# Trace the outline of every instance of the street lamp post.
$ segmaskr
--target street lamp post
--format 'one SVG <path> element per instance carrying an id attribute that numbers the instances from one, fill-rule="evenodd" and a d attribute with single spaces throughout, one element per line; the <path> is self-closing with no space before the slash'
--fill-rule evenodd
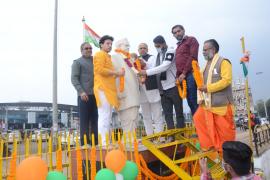
<path id="1" fill-rule="evenodd" d="M 58 0 L 55 0 L 55 4 L 54 19 L 54 28 L 53 45 L 53 101 L 52 105 L 53 109 L 53 120 L 52 127 L 53 133 L 57 132 L 58 126 L 58 112 L 57 95 L 57 31 L 58 7 Z"/>

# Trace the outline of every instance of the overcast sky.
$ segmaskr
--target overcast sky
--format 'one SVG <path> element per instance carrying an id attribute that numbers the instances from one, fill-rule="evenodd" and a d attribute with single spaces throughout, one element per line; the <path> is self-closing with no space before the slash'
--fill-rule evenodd
<path id="1" fill-rule="evenodd" d="M 76 93 L 70 81 L 71 63 L 81 55 L 79 47 L 83 40 L 82 17 L 85 16 L 87 24 L 101 36 L 105 34 L 112 35 L 116 40 L 125 37 L 129 39 L 132 52 L 137 52 L 137 47 L 140 42 L 147 42 L 150 47 L 150 53 L 155 54 L 156 52 L 153 46 L 152 39 L 157 35 L 163 35 L 170 46 L 175 46 L 176 41 L 171 33 L 171 27 L 176 24 L 181 24 L 185 27 L 187 35 L 195 36 L 200 43 L 199 62 L 203 65 L 202 48 L 203 42 L 207 39 L 214 38 L 220 43 L 220 55 L 228 58 L 232 61 L 233 67 L 234 79 L 243 77 L 239 60 L 242 55 L 240 39 L 244 35 L 246 42 L 246 48 L 252 52 L 249 68 L 249 74 L 250 84 L 255 101 L 259 99 L 269 97 L 270 87 L 269 83 L 270 75 L 269 67 L 270 35 L 269 19 L 270 15 L 270 0 L 171 0 L 166 1 L 152 0 L 138 0 L 134 1 L 124 0 L 99 0 L 95 1 L 85 0 L 59 0 L 58 35 L 58 103 L 69 104 L 76 104 Z M 54 1 L 36 0 L 9 0 L 0 2 L 0 75 L 1 79 L 0 102 L 15 102 L 22 101 L 45 102 L 52 102 L 53 23 L 54 11 Z M 256 72 L 264 72 L 257 76 Z"/>

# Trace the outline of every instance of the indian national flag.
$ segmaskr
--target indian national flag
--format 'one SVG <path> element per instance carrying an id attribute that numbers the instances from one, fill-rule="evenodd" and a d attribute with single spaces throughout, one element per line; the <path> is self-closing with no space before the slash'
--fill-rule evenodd
<path id="1" fill-rule="evenodd" d="M 242 64 L 243 72 L 245 77 L 247 77 L 248 73 L 248 69 L 246 63 L 244 62 L 239 63 Z"/>
<path id="2" fill-rule="evenodd" d="M 99 48 L 99 42 L 100 36 L 95 32 L 85 23 L 84 24 L 84 41 L 87 42 L 94 44 L 95 46 Z"/>

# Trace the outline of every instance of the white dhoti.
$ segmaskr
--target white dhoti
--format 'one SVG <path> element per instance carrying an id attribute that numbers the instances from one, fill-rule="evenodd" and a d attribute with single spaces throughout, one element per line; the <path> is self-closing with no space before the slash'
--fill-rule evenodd
<path id="1" fill-rule="evenodd" d="M 122 110 L 118 112 L 119 117 L 123 131 L 124 132 L 131 132 L 135 131 L 136 127 L 139 117 L 139 107 L 135 106 L 136 107 L 127 108 L 129 109 Z"/>
<path id="2" fill-rule="evenodd" d="M 106 134 L 109 134 L 110 126 L 110 124 L 112 120 L 112 107 L 107 100 L 105 95 L 103 91 L 99 91 L 99 96 L 101 104 L 100 108 L 99 106 L 98 109 L 98 133 L 100 133 L 102 137 L 102 144 L 105 145 L 106 143 Z"/>
<path id="3" fill-rule="evenodd" d="M 146 134 L 149 135 L 153 134 L 154 133 L 162 132 L 164 129 L 164 125 L 162 115 L 161 107 L 161 103 L 159 100 L 158 102 L 148 103 L 150 102 L 142 103 L 141 106 L 142 110 L 143 120 L 145 126 Z M 154 126 L 153 124 L 154 122 Z"/>

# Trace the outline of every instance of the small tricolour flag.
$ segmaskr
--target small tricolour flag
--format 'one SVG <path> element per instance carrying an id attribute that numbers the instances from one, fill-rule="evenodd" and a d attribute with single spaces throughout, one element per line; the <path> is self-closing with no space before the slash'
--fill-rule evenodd
<path id="1" fill-rule="evenodd" d="M 245 77 L 247 77 L 248 73 L 248 69 L 247 68 L 246 63 L 243 62 L 239 63 L 242 64 L 243 72 Z"/>
<path id="2" fill-rule="evenodd" d="M 84 24 L 84 41 L 92 44 L 98 48 L 99 48 L 99 44 L 100 36 L 95 32 L 85 23 Z"/>

